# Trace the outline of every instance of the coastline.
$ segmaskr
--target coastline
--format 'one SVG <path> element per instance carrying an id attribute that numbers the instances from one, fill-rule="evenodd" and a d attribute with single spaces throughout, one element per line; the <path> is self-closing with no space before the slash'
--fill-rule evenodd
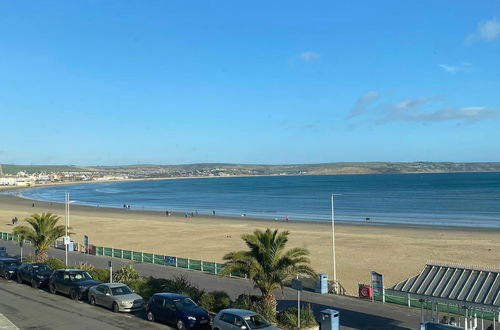
<path id="1" fill-rule="evenodd" d="M 240 237 L 257 229 L 288 230 L 290 234 L 288 247 L 300 247 L 309 249 L 312 267 L 317 271 L 327 273 L 332 277 L 332 239 L 331 222 L 281 221 L 235 217 L 227 217 L 199 215 L 189 219 L 178 213 L 167 217 L 164 212 L 78 205 L 70 206 L 70 223 L 75 241 L 83 242 L 83 235 L 89 236 L 90 244 L 213 261 L 222 262 L 223 255 L 229 252 L 247 248 Z M 445 262 L 490 266 L 499 268 L 500 252 L 500 229 L 451 227 L 445 228 L 336 223 L 337 273 L 339 279 L 350 294 L 356 294 L 358 282 L 368 282 L 371 270 L 385 274 L 387 286 L 418 273 L 427 261 L 434 260 Z M 63 223 L 65 205 L 61 203 L 34 201 L 7 194 L 0 194 L 0 231 L 11 232 L 13 227 L 10 220 L 16 215 L 23 225 L 25 218 L 34 213 L 51 212 L 60 216 Z"/>

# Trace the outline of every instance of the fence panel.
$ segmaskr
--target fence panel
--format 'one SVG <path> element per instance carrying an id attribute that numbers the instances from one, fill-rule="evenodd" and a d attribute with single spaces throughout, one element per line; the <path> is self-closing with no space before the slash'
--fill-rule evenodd
<path id="1" fill-rule="evenodd" d="M 173 256 L 164 256 L 164 264 L 170 266 L 174 266 L 175 268 L 177 261 L 177 257 Z"/>
<path id="2" fill-rule="evenodd" d="M 104 251 L 103 253 L 104 248 L 102 247 L 97 246 L 96 249 L 96 255 L 102 255 L 100 256 L 104 255 Z"/>
<path id="3" fill-rule="evenodd" d="M 215 267 L 215 262 L 203 262 L 203 271 L 209 273 L 216 274 Z"/>
<path id="4" fill-rule="evenodd" d="M 189 269 L 201 271 L 201 260 L 198 260 L 190 259 Z"/>
<path id="5" fill-rule="evenodd" d="M 153 254 L 147 253 L 143 253 L 143 262 L 148 263 L 153 263 Z"/>
<path id="6" fill-rule="evenodd" d="M 142 262 L 142 252 L 138 252 L 132 251 L 132 260 L 139 262 Z"/>
<path id="7" fill-rule="evenodd" d="M 177 267 L 182 268 L 186 268 L 187 270 L 188 266 L 188 259 L 186 258 L 179 258 L 178 256 L 177 261 Z"/>
<path id="8" fill-rule="evenodd" d="M 159 255 L 155 254 L 154 257 L 154 263 L 157 264 L 163 265 L 167 264 L 165 262 L 165 256 L 161 255 Z"/>
<path id="9" fill-rule="evenodd" d="M 123 259 L 132 260 L 132 251 L 126 250 L 122 250 L 123 254 Z"/>
<path id="10" fill-rule="evenodd" d="M 215 266 L 216 270 L 216 274 L 220 274 L 224 267 L 224 264 L 218 263 L 216 263 Z"/>
<path id="11" fill-rule="evenodd" d="M 106 247 L 102 248 L 104 249 L 104 253 L 103 255 L 105 256 L 112 257 L 112 248 Z"/>
<path id="12" fill-rule="evenodd" d="M 2 232 L 2 238 L 3 240 L 7 240 L 8 236 L 8 233 Z"/>
<path id="13" fill-rule="evenodd" d="M 117 258 L 121 258 L 122 256 L 122 250 L 120 249 L 113 249 L 113 257 Z"/>

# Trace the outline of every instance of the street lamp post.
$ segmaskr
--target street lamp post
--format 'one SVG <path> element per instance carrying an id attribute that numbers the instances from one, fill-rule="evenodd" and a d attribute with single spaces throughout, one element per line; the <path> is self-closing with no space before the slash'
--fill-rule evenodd
<path id="1" fill-rule="evenodd" d="M 336 260 L 335 239 L 335 196 L 339 196 L 339 194 L 331 194 L 331 211 L 332 233 L 332 244 L 333 266 L 333 290 L 335 294 L 338 294 L 338 286 L 336 270 Z"/>
<path id="2" fill-rule="evenodd" d="M 65 250 L 65 264 L 68 265 L 68 244 L 69 246 L 68 237 L 69 217 L 69 194 L 67 191 L 65 194 L 65 236 L 64 240 Z"/>

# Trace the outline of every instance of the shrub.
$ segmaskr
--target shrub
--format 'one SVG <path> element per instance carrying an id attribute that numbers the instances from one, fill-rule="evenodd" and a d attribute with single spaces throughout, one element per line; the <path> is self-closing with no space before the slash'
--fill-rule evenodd
<path id="1" fill-rule="evenodd" d="M 86 263 L 81 262 L 77 267 L 76 265 L 76 268 L 88 271 L 89 272 L 94 270 L 95 268 L 94 266 L 85 262 Z"/>
<path id="2" fill-rule="evenodd" d="M 140 279 L 140 275 L 136 269 L 131 265 L 126 265 L 121 268 L 115 272 L 113 274 L 113 281 L 115 282 L 119 282 L 124 283 L 128 285 L 133 281 Z"/>
<path id="3" fill-rule="evenodd" d="M 202 294 L 199 300 L 199 305 L 209 311 L 215 312 L 216 313 L 223 309 L 230 308 L 233 304 L 232 300 L 226 292 L 220 291 L 213 292 L 206 292 Z"/>
<path id="4" fill-rule="evenodd" d="M 66 264 L 61 259 L 53 257 L 52 257 L 47 260 L 46 264 L 53 269 L 62 269 L 66 268 Z"/>
<path id="5" fill-rule="evenodd" d="M 214 311 L 215 299 L 214 295 L 213 294 L 209 292 L 204 292 L 200 298 L 199 302 L 200 306 L 207 310 L 208 311 Z"/>
<path id="6" fill-rule="evenodd" d="M 242 309 L 253 310 L 254 306 L 260 301 L 261 297 L 256 295 L 240 294 L 233 304 L 234 309 L 235 308 Z"/>
<path id="7" fill-rule="evenodd" d="M 214 298 L 214 305 L 212 311 L 217 313 L 218 312 L 223 309 L 230 308 L 233 304 L 233 303 L 230 297 L 226 292 L 222 291 L 214 291 L 216 292 L 212 292 L 212 294 Z"/>
<path id="8" fill-rule="evenodd" d="M 93 269 L 88 271 L 93 278 L 98 281 L 105 282 L 109 282 L 110 277 L 109 276 L 109 270 L 104 268 L 95 268 Z"/>
<path id="9" fill-rule="evenodd" d="M 277 320 L 281 328 L 289 329 L 294 330 L 298 329 L 297 314 L 297 308 L 288 308 L 279 312 L 277 316 Z M 314 314 L 310 305 L 306 307 L 301 309 L 301 313 L 300 317 L 301 321 L 301 328 L 309 327 L 317 324 Z"/>

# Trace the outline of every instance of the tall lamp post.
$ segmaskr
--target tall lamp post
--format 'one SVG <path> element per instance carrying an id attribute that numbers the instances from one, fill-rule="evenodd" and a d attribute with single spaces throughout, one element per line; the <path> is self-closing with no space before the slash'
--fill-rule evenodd
<path id="1" fill-rule="evenodd" d="M 69 202 L 70 202 L 69 198 L 69 194 L 67 191 L 65 194 L 65 235 L 64 239 L 65 251 L 65 264 L 68 265 L 68 250 L 69 240 L 68 236 L 69 218 Z"/>
<path id="2" fill-rule="evenodd" d="M 340 194 L 331 194 L 331 211 L 332 233 L 332 244 L 333 266 L 333 290 L 335 294 L 338 294 L 338 284 L 336 270 L 336 259 L 335 238 L 335 196 L 340 196 Z"/>

